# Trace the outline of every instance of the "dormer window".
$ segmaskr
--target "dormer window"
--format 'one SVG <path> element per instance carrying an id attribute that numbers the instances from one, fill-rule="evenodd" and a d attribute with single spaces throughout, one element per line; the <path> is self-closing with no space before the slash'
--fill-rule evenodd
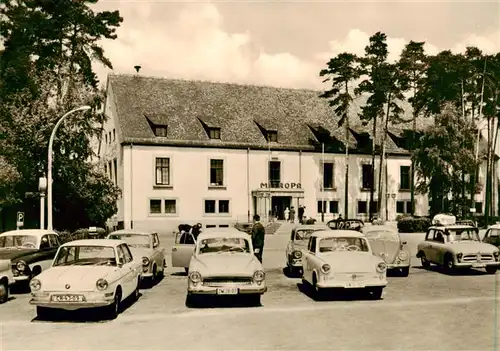
<path id="1" fill-rule="evenodd" d="M 158 125 L 154 127 L 154 132 L 155 136 L 160 137 L 167 137 L 167 126 L 165 125 Z"/>
<path id="2" fill-rule="evenodd" d="M 208 134 L 210 139 L 220 139 L 221 137 L 221 130 L 220 128 L 216 128 L 212 127 L 213 128 L 208 128 Z"/>
<path id="3" fill-rule="evenodd" d="M 277 142 L 278 140 L 278 135 L 277 131 L 269 130 L 267 131 L 266 132 L 266 140 L 269 142 Z"/>

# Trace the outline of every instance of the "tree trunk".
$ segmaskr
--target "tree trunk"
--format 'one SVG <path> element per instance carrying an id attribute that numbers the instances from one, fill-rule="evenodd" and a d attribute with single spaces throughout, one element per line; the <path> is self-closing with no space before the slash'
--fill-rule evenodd
<path id="1" fill-rule="evenodd" d="M 389 118 L 391 97 L 391 93 L 389 91 L 388 97 L 386 113 L 383 130 L 383 134 L 381 140 L 381 151 L 379 161 L 379 168 L 378 191 L 378 203 L 377 210 L 379 219 L 383 219 L 382 212 L 382 199 L 385 198 L 383 190 L 385 189 L 383 182 L 382 183 L 383 175 L 384 167 L 383 167 L 385 159 L 385 148 L 387 132 Z"/>
<path id="2" fill-rule="evenodd" d="M 373 119 L 372 134 L 372 155 L 371 178 L 370 191 L 369 214 L 369 220 L 371 220 L 373 216 L 374 191 L 375 191 L 374 187 L 375 183 L 375 168 L 376 148 L 376 144 L 377 120 L 377 116 L 375 115 Z"/>
<path id="3" fill-rule="evenodd" d="M 349 208 L 349 190 L 348 192 L 349 186 L 349 130 L 350 126 L 349 119 L 349 111 L 346 111 L 345 130 L 345 175 L 344 198 L 344 218 L 349 218 L 348 210 Z M 347 81 L 345 83 L 346 94 L 349 94 Z"/>

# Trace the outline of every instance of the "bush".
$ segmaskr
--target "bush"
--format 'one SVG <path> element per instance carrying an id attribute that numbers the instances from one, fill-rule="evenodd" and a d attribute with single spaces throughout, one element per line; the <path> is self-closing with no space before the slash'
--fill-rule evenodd
<path id="1" fill-rule="evenodd" d="M 303 220 L 304 224 L 315 224 L 316 220 L 316 219 L 313 218 L 310 218 L 306 219 L 304 222 Z"/>
<path id="2" fill-rule="evenodd" d="M 384 221 L 380 219 L 376 219 L 372 221 L 372 225 L 385 225 L 385 221 Z"/>
<path id="3" fill-rule="evenodd" d="M 429 218 L 421 217 L 423 218 L 403 217 L 398 220 L 397 225 L 399 233 L 419 233 L 426 232 L 431 225 L 431 221 Z"/>
<path id="4" fill-rule="evenodd" d="M 476 221 L 479 228 L 483 228 L 496 223 L 498 221 L 500 221 L 500 217 L 496 216 L 490 216 L 488 219 L 488 223 L 486 223 L 485 216 L 477 216 L 473 219 Z"/>
<path id="5" fill-rule="evenodd" d="M 72 237 L 71 233 L 69 231 L 65 230 L 66 231 L 62 231 L 58 232 L 59 238 L 61 242 L 61 244 L 67 243 L 68 242 L 74 240 Z"/>

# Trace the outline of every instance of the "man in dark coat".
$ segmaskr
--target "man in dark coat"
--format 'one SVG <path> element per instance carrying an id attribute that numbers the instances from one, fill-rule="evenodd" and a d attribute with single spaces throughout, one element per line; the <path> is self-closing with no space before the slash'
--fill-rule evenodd
<path id="1" fill-rule="evenodd" d="M 253 220 L 254 220 L 254 224 L 252 230 L 252 245 L 254 250 L 254 254 L 261 263 L 262 263 L 262 259 L 264 243 L 265 239 L 265 229 L 261 222 L 260 221 L 260 216 L 258 215 L 254 215 Z"/>
<path id="2" fill-rule="evenodd" d="M 299 223 L 303 223 L 304 212 L 304 208 L 303 206 L 299 206 L 298 211 L 298 215 Z"/>

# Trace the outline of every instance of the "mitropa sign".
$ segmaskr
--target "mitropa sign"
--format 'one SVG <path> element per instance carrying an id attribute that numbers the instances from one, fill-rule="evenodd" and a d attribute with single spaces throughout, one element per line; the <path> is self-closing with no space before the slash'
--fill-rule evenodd
<path id="1" fill-rule="evenodd" d="M 260 188 L 266 188 L 285 189 L 301 189 L 301 183 L 286 183 L 276 182 L 272 182 L 270 183 L 260 183 Z"/>

